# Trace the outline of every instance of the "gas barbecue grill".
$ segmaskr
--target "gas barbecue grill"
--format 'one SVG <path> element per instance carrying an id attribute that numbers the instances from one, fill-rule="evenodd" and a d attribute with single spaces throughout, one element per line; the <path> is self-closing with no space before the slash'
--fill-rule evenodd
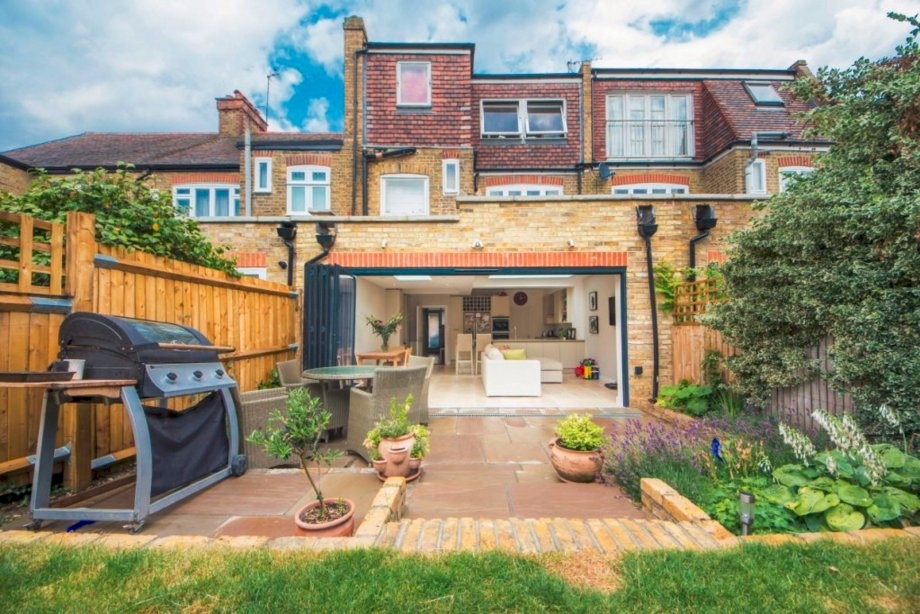
<path id="1" fill-rule="evenodd" d="M 44 519 L 130 521 L 133 533 L 141 528 L 146 517 L 231 475 L 241 475 L 246 470 L 246 457 L 239 454 L 240 437 L 234 390 L 237 384 L 226 372 L 217 355 L 232 348 L 214 346 L 198 331 L 190 327 L 169 323 L 79 312 L 66 316 L 59 330 L 60 360 L 81 359 L 85 361 L 83 380 L 114 381 L 132 380 L 135 384 L 120 386 L 120 398 L 129 416 L 134 434 L 137 464 L 134 509 L 52 508 L 48 506 L 58 403 L 47 403 L 42 417 L 31 507 L 33 525 Z M 67 390 L 67 401 L 88 401 L 97 399 L 81 398 L 81 388 Z"/>

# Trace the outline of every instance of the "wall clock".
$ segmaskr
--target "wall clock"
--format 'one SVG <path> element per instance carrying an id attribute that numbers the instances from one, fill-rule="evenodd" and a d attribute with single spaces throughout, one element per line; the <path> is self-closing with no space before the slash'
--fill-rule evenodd
<path id="1" fill-rule="evenodd" d="M 515 304 L 519 306 L 522 306 L 526 304 L 528 300 L 528 297 L 526 293 L 522 291 L 514 293 L 513 299 Z"/>

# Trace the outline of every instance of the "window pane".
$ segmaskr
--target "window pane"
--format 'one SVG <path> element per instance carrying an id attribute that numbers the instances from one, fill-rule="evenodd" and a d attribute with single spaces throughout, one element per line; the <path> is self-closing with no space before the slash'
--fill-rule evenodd
<path id="1" fill-rule="evenodd" d="M 228 189 L 215 189 L 215 215 L 220 216 L 225 216 L 229 215 L 229 204 L 230 194 Z"/>
<path id="2" fill-rule="evenodd" d="M 324 186 L 313 186 L 311 193 L 312 200 L 311 209 L 316 210 L 324 210 L 328 209 L 327 194 L 327 188 Z"/>
<path id="3" fill-rule="evenodd" d="M 488 133 L 511 134 L 516 134 L 520 132 L 518 124 L 518 108 L 516 103 L 512 104 L 484 104 L 483 111 L 483 132 Z"/>
<path id="4" fill-rule="evenodd" d="M 428 84 L 428 74 L 430 65 L 426 63 L 399 63 L 398 68 L 399 90 L 398 102 L 402 104 L 418 104 L 422 105 L 430 103 Z"/>
<path id="5" fill-rule="evenodd" d="M 205 188 L 200 188 L 195 190 L 195 217 L 205 217 L 210 215 L 210 190 Z"/>
<path id="6" fill-rule="evenodd" d="M 327 173 L 324 171 L 313 171 L 311 174 L 312 182 L 323 182 L 327 181 Z"/>
<path id="7" fill-rule="evenodd" d="M 527 107 L 528 115 L 528 132 L 556 132 L 560 133 L 564 132 L 564 123 L 562 113 L 562 103 L 558 102 L 530 102 Z"/>
<path id="8" fill-rule="evenodd" d="M 267 162 L 258 162 L 258 176 L 257 185 L 259 189 L 265 189 L 269 186 L 268 166 Z"/>
<path id="9" fill-rule="evenodd" d="M 291 196 L 290 209 L 293 211 L 302 212 L 306 211 L 305 192 L 305 188 L 300 186 L 291 186 L 290 191 Z"/>
<path id="10" fill-rule="evenodd" d="M 386 208 L 385 214 L 394 215 L 407 215 L 425 212 L 425 183 L 423 179 L 401 178 L 387 178 L 385 182 Z"/>
<path id="11" fill-rule="evenodd" d="M 306 173 L 303 171 L 291 171 L 291 181 L 306 181 Z"/>
<path id="12" fill-rule="evenodd" d="M 459 180 L 458 176 L 459 166 L 459 162 L 454 160 L 444 162 L 443 169 L 443 191 L 446 193 L 453 194 L 459 192 Z"/>

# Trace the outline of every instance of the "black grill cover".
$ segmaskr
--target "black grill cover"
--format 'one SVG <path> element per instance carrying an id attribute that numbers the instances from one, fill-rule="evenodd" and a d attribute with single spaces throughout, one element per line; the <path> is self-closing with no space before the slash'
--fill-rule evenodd
<path id="1" fill-rule="evenodd" d="M 59 331 L 60 359 L 85 359 L 84 378 L 89 379 L 135 379 L 142 382 L 144 375 L 143 364 L 192 363 L 216 362 L 219 358 L 216 349 L 169 349 L 158 347 L 160 343 L 198 345 L 212 345 L 208 339 L 194 328 L 172 323 L 126 318 L 87 312 L 76 312 L 64 318 Z"/>

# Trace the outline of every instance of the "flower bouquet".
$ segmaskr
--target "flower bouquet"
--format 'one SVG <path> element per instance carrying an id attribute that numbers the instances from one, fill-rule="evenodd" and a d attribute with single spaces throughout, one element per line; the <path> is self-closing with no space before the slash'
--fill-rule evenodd
<path id="1" fill-rule="evenodd" d="M 381 349 L 385 351 L 389 348 L 389 337 L 399 330 L 399 326 L 403 321 L 404 317 L 402 313 L 397 313 L 386 320 L 379 319 L 375 316 L 371 315 L 366 316 L 366 322 L 372 328 L 373 332 L 381 338 Z"/>

